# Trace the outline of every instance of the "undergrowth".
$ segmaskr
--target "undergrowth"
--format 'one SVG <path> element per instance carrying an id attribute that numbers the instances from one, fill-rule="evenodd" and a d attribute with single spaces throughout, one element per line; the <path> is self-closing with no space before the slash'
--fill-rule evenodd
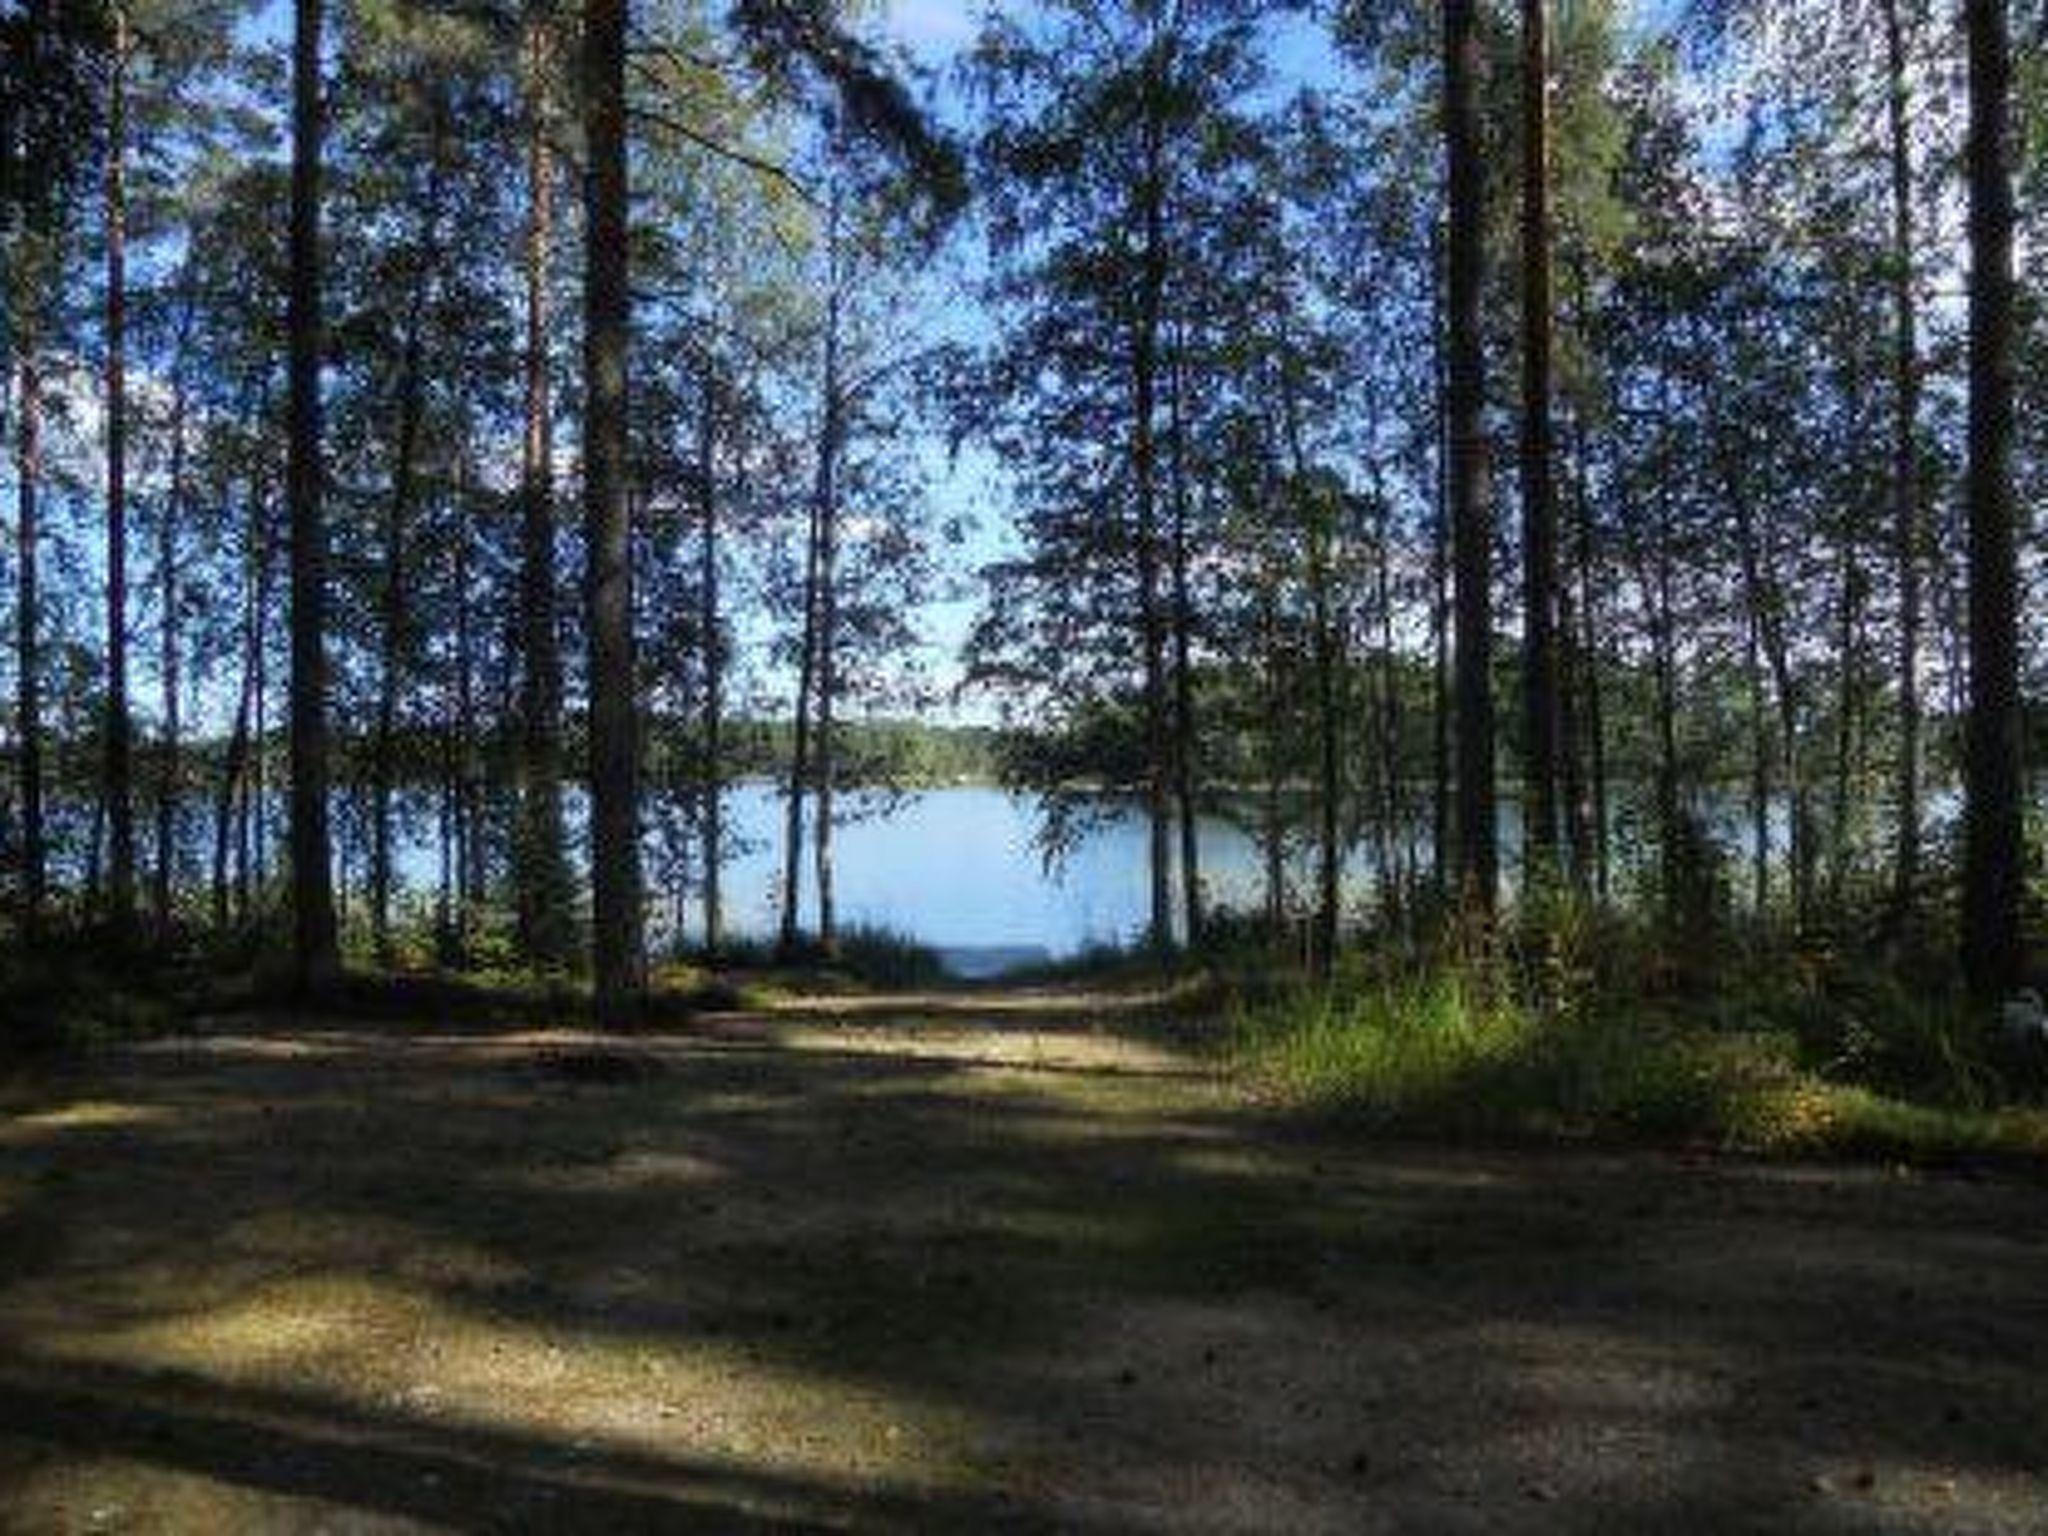
<path id="1" fill-rule="evenodd" d="M 1252 984 L 1232 1009 L 1228 1048 L 1235 1069 L 1272 1103 L 1344 1116 L 1390 1132 L 1492 1139 L 1703 1145 L 1739 1152 L 1907 1156 L 2048 1155 L 2044 1062 L 2000 1037 L 1993 1021 L 1946 989 L 1877 967 L 1726 934 L 1704 964 L 1636 930 L 1554 915 L 1539 928 L 1528 924 L 1481 951 L 1454 946 L 1423 957 L 1349 956 L 1328 983 Z"/>

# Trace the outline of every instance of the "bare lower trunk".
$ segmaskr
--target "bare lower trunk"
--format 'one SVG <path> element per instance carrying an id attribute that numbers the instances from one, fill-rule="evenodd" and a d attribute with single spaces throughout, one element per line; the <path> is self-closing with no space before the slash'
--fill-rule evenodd
<path id="1" fill-rule="evenodd" d="M 40 570 L 39 492 L 42 473 L 41 431 L 42 407 L 36 337 L 25 329 L 19 340 L 19 406 L 17 430 L 16 615 L 16 760 L 21 823 L 20 913 L 24 936 L 32 940 L 41 929 L 46 893 L 46 841 L 43 803 L 39 578 Z"/>
<path id="2" fill-rule="evenodd" d="M 327 536 L 323 512 L 320 191 L 322 120 L 321 46 L 322 0 L 296 0 L 293 78 L 293 136 L 290 237 L 288 500 L 291 524 L 291 809 L 290 813 L 295 984 L 302 997 L 323 989 L 339 968 L 329 837 L 329 742 L 327 712 Z"/>
<path id="3" fill-rule="evenodd" d="M 786 956 L 795 950 L 799 934 L 805 799 L 811 775 L 810 733 L 817 650 L 819 560 L 823 501 L 829 490 L 829 471 L 822 453 L 807 528 L 802 618 L 798 662 L 798 683 L 793 722 L 793 737 L 785 809 L 784 871 L 778 947 Z"/>
<path id="4" fill-rule="evenodd" d="M 1919 375 L 1914 269 L 1913 179 L 1906 52 L 1899 0 L 1882 0 L 1888 83 L 1887 99 L 1893 223 L 1891 256 L 1894 333 L 1892 468 L 1897 576 L 1899 595 L 1898 720 L 1892 922 L 1899 927 L 1910 922 L 1917 900 L 1920 859 L 1921 786 L 1921 730 L 1920 667 L 1923 547 L 1925 538 L 1917 459 Z"/>
<path id="5" fill-rule="evenodd" d="M 108 916 L 117 944 L 133 937 L 136 908 L 132 727 L 128 672 L 126 295 L 126 88 L 128 41 L 125 5 L 111 6 L 114 34 L 109 70 L 105 204 L 106 268 L 106 524 L 105 528 L 107 669 L 105 724 L 104 804 L 108 831 Z"/>
<path id="6" fill-rule="evenodd" d="M 1448 399 L 1449 499 L 1456 603 L 1456 736 L 1459 899 L 1479 915 L 1490 916 L 1496 903 L 1498 861 L 1492 681 L 1491 530 L 1486 486 L 1482 296 L 1484 284 L 1484 164 L 1478 96 L 1483 54 L 1474 0 L 1445 0 L 1443 11 L 1445 70 L 1444 128 L 1448 167 Z"/>
<path id="7" fill-rule="evenodd" d="M 1523 70 L 1522 284 L 1523 410 L 1520 451 L 1523 501 L 1525 838 L 1525 867 L 1532 884 L 1553 880 L 1557 874 L 1558 832 L 1559 685 L 1556 634 L 1557 584 L 1557 518 L 1554 491 L 1551 398 L 1552 344 L 1548 143 L 1546 0 L 1522 0 Z"/>
<path id="8" fill-rule="evenodd" d="M 1195 781 L 1195 735 L 1192 636 L 1194 622 L 1190 577 L 1189 496 L 1185 408 L 1186 370 L 1182 343 L 1175 346 L 1170 377 L 1171 489 L 1171 617 L 1174 659 L 1174 692 L 1173 755 L 1178 816 L 1180 869 L 1185 937 L 1191 949 L 1201 942 L 1202 902 Z"/>
<path id="9" fill-rule="evenodd" d="M 553 149 L 554 33 L 543 0 L 530 0 L 525 21 L 528 216 L 524 251 L 523 430 L 520 560 L 520 745 L 516 877 L 518 934 L 526 959 L 535 970 L 555 970 L 569 963 L 574 949 L 569 866 L 563 812 L 562 670 L 557 622 L 549 272 L 553 249 Z"/>
<path id="10" fill-rule="evenodd" d="M 699 556 L 700 641 L 704 657 L 703 729 L 704 743 L 701 831 L 703 862 L 703 940 L 707 955 L 716 955 L 722 943 L 723 785 L 723 685 L 724 651 L 720 589 L 717 465 L 717 379 L 708 361 L 704 370 L 699 466 L 702 499 Z"/>
<path id="11" fill-rule="evenodd" d="M 1965 781 L 1962 961 L 1967 983 L 1978 998 L 1995 1001 L 2019 985 L 2026 962 L 2022 918 L 2027 853 L 2023 806 L 2017 531 L 2012 481 L 2015 299 L 2010 37 L 2006 0 L 1967 0 L 1970 120 L 1968 155 L 1970 201 L 1968 558 L 1970 659 Z"/>
<path id="12" fill-rule="evenodd" d="M 169 936 L 176 893 L 178 810 L 181 768 L 181 678 L 179 540 L 187 493 L 187 399 L 182 357 L 173 380 L 171 471 L 169 492 L 160 523 L 157 555 L 160 611 L 160 661 L 161 708 L 164 722 L 156 804 L 156 848 L 153 898 L 154 922 L 160 937 Z"/>
<path id="13" fill-rule="evenodd" d="M 595 1014 L 600 1027 L 616 1028 L 636 1021 L 644 988 L 639 835 L 639 756 L 633 624 L 631 521 L 628 503 L 627 370 L 630 324 L 625 80 L 628 24 L 627 0 L 587 0 L 584 7 L 586 303 L 585 503 L 589 567 L 591 851 Z"/>

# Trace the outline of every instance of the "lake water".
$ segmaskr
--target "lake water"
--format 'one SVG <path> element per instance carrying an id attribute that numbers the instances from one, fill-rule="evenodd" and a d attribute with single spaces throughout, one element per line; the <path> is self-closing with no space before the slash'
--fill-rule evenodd
<path id="1" fill-rule="evenodd" d="M 1053 865 L 1037 842 L 1042 820 L 1035 800 L 982 785 L 928 789 L 897 798 L 886 812 L 858 813 L 839 828 L 835 859 L 840 924 L 884 928 L 934 947 L 962 974 L 981 974 L 1142 936 L 1148 914 L 1147 829 L 1142 807 L 1128 801 L 1103 803 L 1097 827 Z M 728 859 L 724 880 L 727 932 L 763 938 L 774 934 L 779 910 L 784 808 L 775 787 L 762 783 L 737 785 L 726 796 Z M 1251 833 L 1230 819 L 1205 817 L 1199 827 L 1206 898 L 1212 907 L 1256 912 L 1264 898 L 1263 854 Z M 701 934 L 702 915 L 692 878 L 672 878 L 654 837 L 647 864 L 653 940 Z M 434 890 L 440 869 L 431 808 L 425 797 L 404 796 L 398 871 L 402 885 L 420 896 Z M 1738 896 L 1746 892 L 1749 831 L 1743 797 L 1728 793 L 1701 807 L 1730 860 L 1729 876 Z M 1624 796 L 1617 801 L 1611 843 L 1619 892 L 1645 870 L 1647 808 Z M 1377 870 L 1370 845 L 1356 849 L 1345 870 L 1346 908 L 1362 916 L 1374 901 Z M 1520 849 L 1519 805 L 1503 795 L 1500 811 L 1503 883 L 1512 891 Z M 1292 844 L 1287 868 L 1295 909 L 1305 908 L 1313 889 L 1312 849 Z M 359 818 L 348 841 L 357 845 L 337 873 L 351 886 L 361 880 Z M 1428 866 L 1427 826 L 1419 821 L 1407 831 L 1417 867 Z M 1955 796 L 1930 795 L 1930 821 L 1937 826 L 1954 818 Z M 815 921 L 815 877 L 806 847 L 803 922 Z M 580 795 L 571 794 L 572 858 L 582 863 Z M 1780 805 L 1771 819 L 1774 851 L 1784 855 L 1789 819 Z M 351 821 L 341 810 L 337 830 Z"/>

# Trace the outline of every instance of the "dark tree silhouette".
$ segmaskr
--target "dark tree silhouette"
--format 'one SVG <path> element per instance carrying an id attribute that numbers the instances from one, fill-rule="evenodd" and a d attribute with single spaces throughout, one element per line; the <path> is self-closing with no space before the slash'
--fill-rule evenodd
<path id="1" fill-rule="evenodd" d="M 1975 995 L 1993 1000 L 2018 984 L 2024 957 L 2021 920 L 2025 853 L 2018 628 L 2018 569 L 2011 461 L 2013 448 L 2014 286 L 2010 36 L 2006 0 L 1968 0 L 1965 11 L 1969 56 L 1969 421 L 1968 428 L 1969 708 L 1967 728 L 1962 957 L 1967 982 Z"/>
<path id="2" fill-rule="evenodd" d="M 296 986 L 306 996 L 329 984 L 339 967 L 329 831 L 329 765 L 327 635 L 327 535 L 324 518 L 321 377 L 323 341 L 320 229 L 320 190 L 323 118 L 321 67 L 322 0 L 295 0 L 288 330 L 289 374 L 287 494 L 290 525 L 291 617 L 290 739 L 291 747 L 290 843 Z"/>
<path id="3" fill-rule="evenodd" d="M 1457 863 L 1460 900 L 1489 913 L 1497 897 L 1497 845 L 1492 684 L 1491 545 L 1483 423 L 1484 373 L 1481 307 L 1483 281 L 1484 173 L 1476 87 L 1482 54 L 1474 0 L 1446 0 L 1443 9 L 1443 124 L 1447 163 L 1447 413 L 1448 495 L 1454 581 Z"/>
<path id="4" fill-rule="evenodd" d="M 584 283 L 585 327 L 584 495 L 589 568 L 587 578 L 594 1005 L 598 1025 L 616 1029 L 636 1019 L 644 982 L 637 710 L 635 697 L 631 537 L 628 497 L 627 358 L 630 322 L 625 87 L 627 0 L 587 0 L 584 10 L 583 67 L 586 158 L 584 197 L 587 248 Z"/>

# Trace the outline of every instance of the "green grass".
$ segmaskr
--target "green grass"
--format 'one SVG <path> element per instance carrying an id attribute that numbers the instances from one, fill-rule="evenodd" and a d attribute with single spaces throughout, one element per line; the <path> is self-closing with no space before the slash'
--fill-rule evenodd
<path id="1" fill-rule="evenodd" d="M 1823 993 L 1744 998 L 1739 990 L 1708 998 L 1594 997 L 1570 1006 L 1536 1005 L 1445 966 L 1322 989 L 1304 987 L 1241 1005 L 1234 1013 L 1229 1047 L 1235 1068 L 1265 1099 L 1285 1106 L 1344 1116 L 1380 1130 L 1480 1140 L 1532 1140 L 1709 1146 L 1730 1151 L 1793 1155 L 1855 1154 L 1930 1159 L 1963 1156 L 2048 1157 L 2048 1110 L 2023 1101 L 1986 1049 L 1966 1040 L 1967 1013 L 1941 1000 L 1917 1006 L 1901 993 L 1857 1012 Z M 1859 1055 L 1826 1054 L 1843 1040 L 1858 1042 Z"/>

